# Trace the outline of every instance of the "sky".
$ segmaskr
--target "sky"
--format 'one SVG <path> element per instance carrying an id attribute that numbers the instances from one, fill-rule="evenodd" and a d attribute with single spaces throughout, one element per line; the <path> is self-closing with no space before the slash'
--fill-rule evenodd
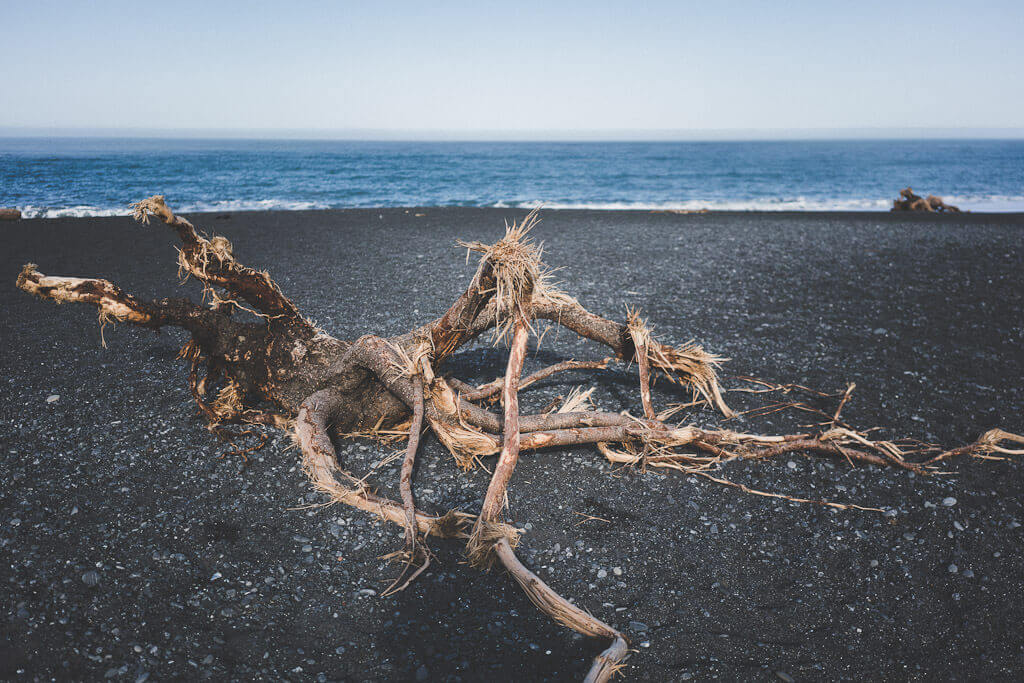
<path id="1" fill-rule="evenodd" d="M 607 137 L 614 138 L 729 137 L 729 131 L 775 131 L 779 136 L 828 134 L 836 130 L 965 133 L 979 136 L 1024 133 L 1024 1 L 789 2 L 554 2 L 511 1 L 495 2 L 220 2 L 215 0 L 160 3 L 71 0 L 0 0 L 0 131 L 205 132 L 360 137 Z"/>

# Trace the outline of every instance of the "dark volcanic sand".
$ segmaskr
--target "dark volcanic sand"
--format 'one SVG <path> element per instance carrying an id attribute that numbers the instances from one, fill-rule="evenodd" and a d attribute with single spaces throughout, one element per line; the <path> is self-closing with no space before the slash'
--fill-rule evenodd
<path id="1" fill-rule="evenodd" d="M 38 302 L 13 288 L 21 264 L 35 260 L 44 273 L 108 277 L 139 296 L 164 296 L 176 291 L 173 239 L 167 230 L 134 226 L 128 219 L 24 221 L 2 226 L 0 471 L 3 626 L 0 678 L 55 678 L 445 680 L 578 680 L 602 645 L 551 623 L 500 570 L 485 574 L 464 565 L 458 542 L 432 542 L 440 558 L 410 589 L 388 600 L 376 596 L 396 570 L 378 558 L 400 546 L 400 531 L 347 508 L 295 509 L 315 500 L 284 437 L 277 436 L 248 464 L 217 457 L 226 447 L 204 430 L 185 387 L 185 367 L 174 357 L 185 336 L 108 327 L 104 350 L 93 309 Z M 684 476 L 613 472 L 593 448 L 524 455 L 510 490 L 513 518 L 524 527 L 523 560 L 559 590 L 628 632 L 639 652 L 628 662 L 628 680 L 792 679 L 1019 679 L 1024 668 L 1024 502 L 1024 469 L 1020 462 L 956 462 L 953 475 L 927 478 L 799 456 L 763 463 L 730 463 L 723 476 L 769 491 L 886 507 L 892 516 L 773 501 Z M 594 311 L 621 319 L 625 305 L 641 306 L 664 339 L 696 339 L 732 360 L 723 371 L 836 390 L 856 381 L 858 389 L 844 416 L 856 425 L 955 445 L 997 425 L 1023 432 L 1024 216 L 965 215 L 947 217 L 856 214 L 668 214 L 549 211 L 538 231 L 568 290 Z M 242 261 L 269 269 L 305 312 L 338 337 L 398 333 L 440 313 L 471 277 L 455 238 L 494 240 L 510 210 L 428 209 L 240 214 L 196 221 L 231 238 Z M 425 509 L 475 508 L 486 486 L 486 472 L 460 474 L 432 437 L 419 455 L 417 498 Z M 602 409 L 640 411 L 634 376 L 623 368 L 602 374 L 595 397 Z M 449 369 L 474 381 L 494 378 L 504 365 L 500 352 L 483 343 L 462 353 Z M 533 369 L 558 357 L 601 358 L 605 352 L 564 332 L 547 336 Z M 383 451 L 368 443 L 349 443 L 341 455 L 356 472 L 366 472 Z M 734 426 L 761 431 L 792 429 L 807 417 L 778 415 Z M 523 397 L 536 410 L 562 389 L 549 383 Z M 397 462 L 374 479 L 394 496 Z M 686 418 L 714 425 L 709 412 Z M 659 405 L 678 398 L 660 391 Z"/>

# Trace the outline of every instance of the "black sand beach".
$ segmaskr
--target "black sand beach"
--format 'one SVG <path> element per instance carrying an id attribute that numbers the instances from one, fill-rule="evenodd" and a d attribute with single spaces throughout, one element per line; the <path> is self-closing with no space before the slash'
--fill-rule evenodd
<path id="1" fill-rule="evenodd" d="M 226 447 L 204 429 L 185 386 L 186 366 L 175 358 L 184 336 L 107 326 L 103 349 L 94 309 L 35 301 L 12 286 L 22 263 L 36 261 L 43 273 L 107 277 L 138 296 L 198 295 L 194 283 L 177 288 L 172 234 L 119 219 L 29 220 L 1 226 L 0 353 L 0 583 L 4 587 L 0 679 L 32 679 L 578 680 L 602 646 L 551 623 L 501 571 L 484 574 L 465 565 L 457 542 L 433 542 L 439 560 L 410 589 L 389 599 L 377 596 L 397 569 L 378 558 L 400 547 L 401 532 L 350 508 L 304 508 L 316 500 L 285 437 L 276 435 L 249 463 L 218 457 Z M 727 464 L 721 475 L 762 490 L 887 508 L 888 513 L 841 511 L 757 497 L 690 477 L 613 470 L 593 448 L 524 455 L 510 487 L 511 515 L 524 528 L 523 561 L 563 594 L 628 632 L 638 652 L 626 665 L 627 680 L 773 679 L 1019 680 L 1024 670 L 1024 467 L 1017 457 L 1005 462 L 956 461 L 947 476 L 921 477 L 810 457 Z M 621 319 L 625 305 L 641 307 L 665 341 L 699 340 L 708 350 L 731 358 L 722 375 L 751 375 L 833 391 L 858 384 L 844 417 L 854 425 L 956 446 L 993 427 L 1024 432 L 1024 215 L 754 214 L 673 215 L 638 212 L 549 211 L 537 232 L 568 291 L 596 313 Z M 196 224 L 231 238 L 240 261 L 268 269 L 303 311 L 337 337 L 399 333 L 441 313 L 473 274 L 454 239 L 495 240 L 511 211 L 487 209 L 392 209 L 195 216 Z M 416 486 L 419 504 L 433 510 L 478 506 L 489 475 L 481 470 L 462 475 L 432 437 L 418 457 Z M 621 366 L 592 379 L 574 374 L 564 380 L 597 385 L 595 400 L 603 409 L 640 411 L 633 373 Z M 459 355 L 448 369 L 463 379 L 490 380 L 500 371 L 502 353 L 484 342 Z M 564 332 L 548 334 L 528 370 L 562 357 L 602 358 L 605 352 Z M 368 442 L 346 442 L 339 453 L 356 473 L 365 472 L 387 452 Z M 739 424 L 746 431 L 793 431 L 806 415 L 778 414 Z M 549 382 L 523 393 L 525 407 L 540 408 L 565 388 Z M 397 490 L 398 462 L 373 478 L 391 496 Z M 723 424 L 703 411 L 685 417 L 700 424 Z M 754 405 L 752 398 L 729 394 L 738 407 Z M 662 386 L 655 401 L 679 400 Z"/>

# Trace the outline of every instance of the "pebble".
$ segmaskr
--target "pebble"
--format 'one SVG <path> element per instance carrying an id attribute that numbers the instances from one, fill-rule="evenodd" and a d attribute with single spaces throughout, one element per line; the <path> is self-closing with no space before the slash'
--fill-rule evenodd
<path id="1" fill-rule="evenodd" d="M 951 563 L 948 567 L 948 571 L 951 573 L 957 573 L 958 569 L 957 565 Z"/>
<path id="2" fill-rule="evenodd" d="M 55 403 L 60 400 L 60 396 L 56 394 L 51 394 L 53 395 L 49 395 L 46 399 L 46 403 L 51 404 Z"/>
<path id="3" fill-rule="evenodd" d="M 623 571 L 621 567 L 614 567 L 612 571 L 615 576 L 622 576 L 623 572 Z"/>
<path id="4" fill-rule="evenodd" d="M 794 678 L 786 672 L 780 671 L 776 671 L 775 674 L 778 678 L 786 683 L 794 683 Z"/>
<path id="5" fill-rule="evenodd" d="M 791 460 L 787 462 L 787 467 L 790 469 L 796 469 L 797 465 L 794 461 Z"/>
<path id="6" fill-rule="evenodd" d="M 975 574 L 974 573 L 971 569 L 966 569 L 962 572 L 962 576 L 966 578 L 974 578 Z"/>
<path id="7" fill-rule="evenodd" d="M 649 628 L 647 624 L 643 622 L 635 621 L 629 621 L 629 629 L 635 632 L 646 632 Z"/>
<path id="8" fill-rule="evenodd" d="M 96 586 L 99 582 L 100 578 L 98 573 L 94 570 L 90 570 L 82 575 L 82 581 L 88 586 L 92 587 Z"/>
<path id="9" fill-rule="evenodd" d="M 947 497 L 943 499 L 942 504 L 947 507 L 951 507 L 957 505 L 957 499 L 954 497 Z"/>
<path id="10" fill-rule="evenodd" d="M 607 571 L 603 569 L 602 569 L 597 572 L 597 577 L 601 579 L 607 577 Z"/>
<path id="11" fill-rule="evenodd" d="M 215 572 L 211 577 L 210 581 L 214 581 L 222 577 L 222 574 L 219 572 Z"/>
<path id="12" fill-rule="evenodd" d="M 870 567 L 874 568 L 879 566 L 879 563 L 877 559 L 872 559 L 869 564 L 870 564 Z"/>

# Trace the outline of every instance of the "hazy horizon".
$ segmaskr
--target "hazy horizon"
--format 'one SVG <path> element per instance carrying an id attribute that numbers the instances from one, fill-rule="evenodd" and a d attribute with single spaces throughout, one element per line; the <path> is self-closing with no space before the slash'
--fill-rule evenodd
<path id="1" fill-rule="evenodd" d="M 748 129 L 638 130 L 621 129 L 599 130 L 576 129 L 570 130 L 453 130 L 325 129 L 155 128 L 101 128 L 81 127 L 45 128 L 0 126 L 0 138 L 95 138 L 118 139 L 221 139 L 396 142 L 689 142 L 712 141 L 717 142 L 879 140 L 1024 140 L 1024 128 L 840 128 Z"/>

